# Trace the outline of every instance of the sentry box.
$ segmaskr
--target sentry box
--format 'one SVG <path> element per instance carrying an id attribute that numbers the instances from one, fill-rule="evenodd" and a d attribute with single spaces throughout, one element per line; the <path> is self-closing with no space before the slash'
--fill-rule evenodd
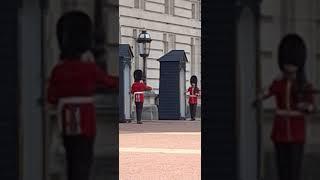
<path id="1" fill-rule="evenodd" d="M 186 55 L 184 50 L 173 50 L 163 56 L 158 60 L 160 63 L 160 76 L 159 99 L 159 120 L 182 120 L 186 119 L 186 92 L 185 94 L 186 88 L 186 62 L 188 62 Z"/>

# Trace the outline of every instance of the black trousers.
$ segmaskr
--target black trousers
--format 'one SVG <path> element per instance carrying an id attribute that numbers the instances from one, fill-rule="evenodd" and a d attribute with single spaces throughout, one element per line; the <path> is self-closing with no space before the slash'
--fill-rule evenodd
<path id="1" fill-rule="evenodd" d="M 275 145 L 278 174 L 278 180 L 301 180 L 301 173 L 302 165 L 304 150 L 304 146 L 303 144 L 283 143 L 276 143 Z"/>
<path id="2" fill-rule="evenodd" d="M 143 108 L 143 102 L 135 102 L 136 108 L 137 121 L 140 122 L 141 121 L 141 117 Z"/>
<path id="3" fill-rule="evenodd" d="M 78 135 L 80 136 L 64 136 L 64 145 L 66 152 L 67 168 L 67 172 L 68 180 L 88 180 L 90 179 L 90 175 L 91 167 L 93 162 L 94 150 L 93 152 L 94 146 L 94 138 L 90 138 L 82 136 Z"/>
<path id="4" fill-rule="evenodd" d="M 194 120 L 196 116 L 197 104 L 189 104 L 190 110 L 191 119 L 193 119 Z"/>

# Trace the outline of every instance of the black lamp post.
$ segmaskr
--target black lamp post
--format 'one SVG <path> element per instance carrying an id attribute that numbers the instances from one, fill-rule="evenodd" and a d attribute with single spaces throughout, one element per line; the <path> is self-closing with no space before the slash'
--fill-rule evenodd
<path id="1" fill-rule="evenodd" d="M 150 51 L 150 45 L 152 40 L 150 34 L 145 30 L 143 30 L 139 35 L 137 40 L 139 48 L 139 53 L 142 58 L 143 58 L 143 78 L 145 82 L 146 80 L 146 60 L 149 55 Z"/>

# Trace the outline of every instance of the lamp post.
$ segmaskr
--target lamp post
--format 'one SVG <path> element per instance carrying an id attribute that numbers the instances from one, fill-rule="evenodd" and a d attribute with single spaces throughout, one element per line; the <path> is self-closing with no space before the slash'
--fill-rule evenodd
<path id="1" fill-rule="evenodd" d="M 139 49 L 139 53 L 140 55 L 143 59 L 143 79 L 145 83 L 146 81 L 146 60 L 149 55 L 150 51 L 150 45 L 152 40 L 150 34 L 145 30 L 143 30 L 139 35 L 137 39 Z"/>

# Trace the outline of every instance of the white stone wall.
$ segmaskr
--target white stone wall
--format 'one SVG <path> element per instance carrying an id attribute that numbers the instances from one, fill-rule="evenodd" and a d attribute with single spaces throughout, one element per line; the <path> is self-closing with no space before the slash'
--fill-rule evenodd
<path id="1" fill-rule="evenodd" d="M 200 7 L 200 1 L 196 0 L 119 0 L 120 28 L 120 43 L 125 44 L 130 44 L 133 50 L 135 57 L 131 67 L 133 67 L 132 72 L 137 68 L 142 68 L 142 60 L 137 51 L 137 44 L 134 40 L 144 27 L 152 37 L 151 50 L 150 55 L 147 60 L 147 83 L 155 88 L 155 92 L 158 93 L 159 83 L 160 63 L 156 60 L 172 49 L 185 50 L 189 61 L 187 64 L 187 86 L 189 86 L 189 80 L 191 75 L 194 74 L 198 76 L 201 83 L 201 50 L 200 48 L 201 36 Z M 196 10 L 192 14 L 192 6 L 193 2 Z M 138 1 L 140 3 L 139 9 L 136 7 Z M 174 6 L 166 6 L 166 4 L 170 5 L 174 4 Z M 190 55 L 192 51 L 195 55 Z M 195 58 L 192 60 L 192 56 Z"/>
<path id="2" fill-rule="evenodd" d="M 320 1 L 318 0 L 264 0 L 261 7 L 261 31 L 260 40 L 261 44 L 260 55 L 260 63 L 262 67 L 262 82 L 263 86 L 268 86 L 276 75 L 280 73 L 278 68 L 277 59 L 277 50 L 280 40 L 285 34 L 294 32 L 299 34 L 305 41 L 307 45 L 308 55 L 306 70 L 307 76 L 310 81 L 315 84 L 316 87 L 320 87 L 320 34 Z M 268 108 L 273 107 L 273 103 L 272 100 L 266 102 L 265 107 Z"/>

